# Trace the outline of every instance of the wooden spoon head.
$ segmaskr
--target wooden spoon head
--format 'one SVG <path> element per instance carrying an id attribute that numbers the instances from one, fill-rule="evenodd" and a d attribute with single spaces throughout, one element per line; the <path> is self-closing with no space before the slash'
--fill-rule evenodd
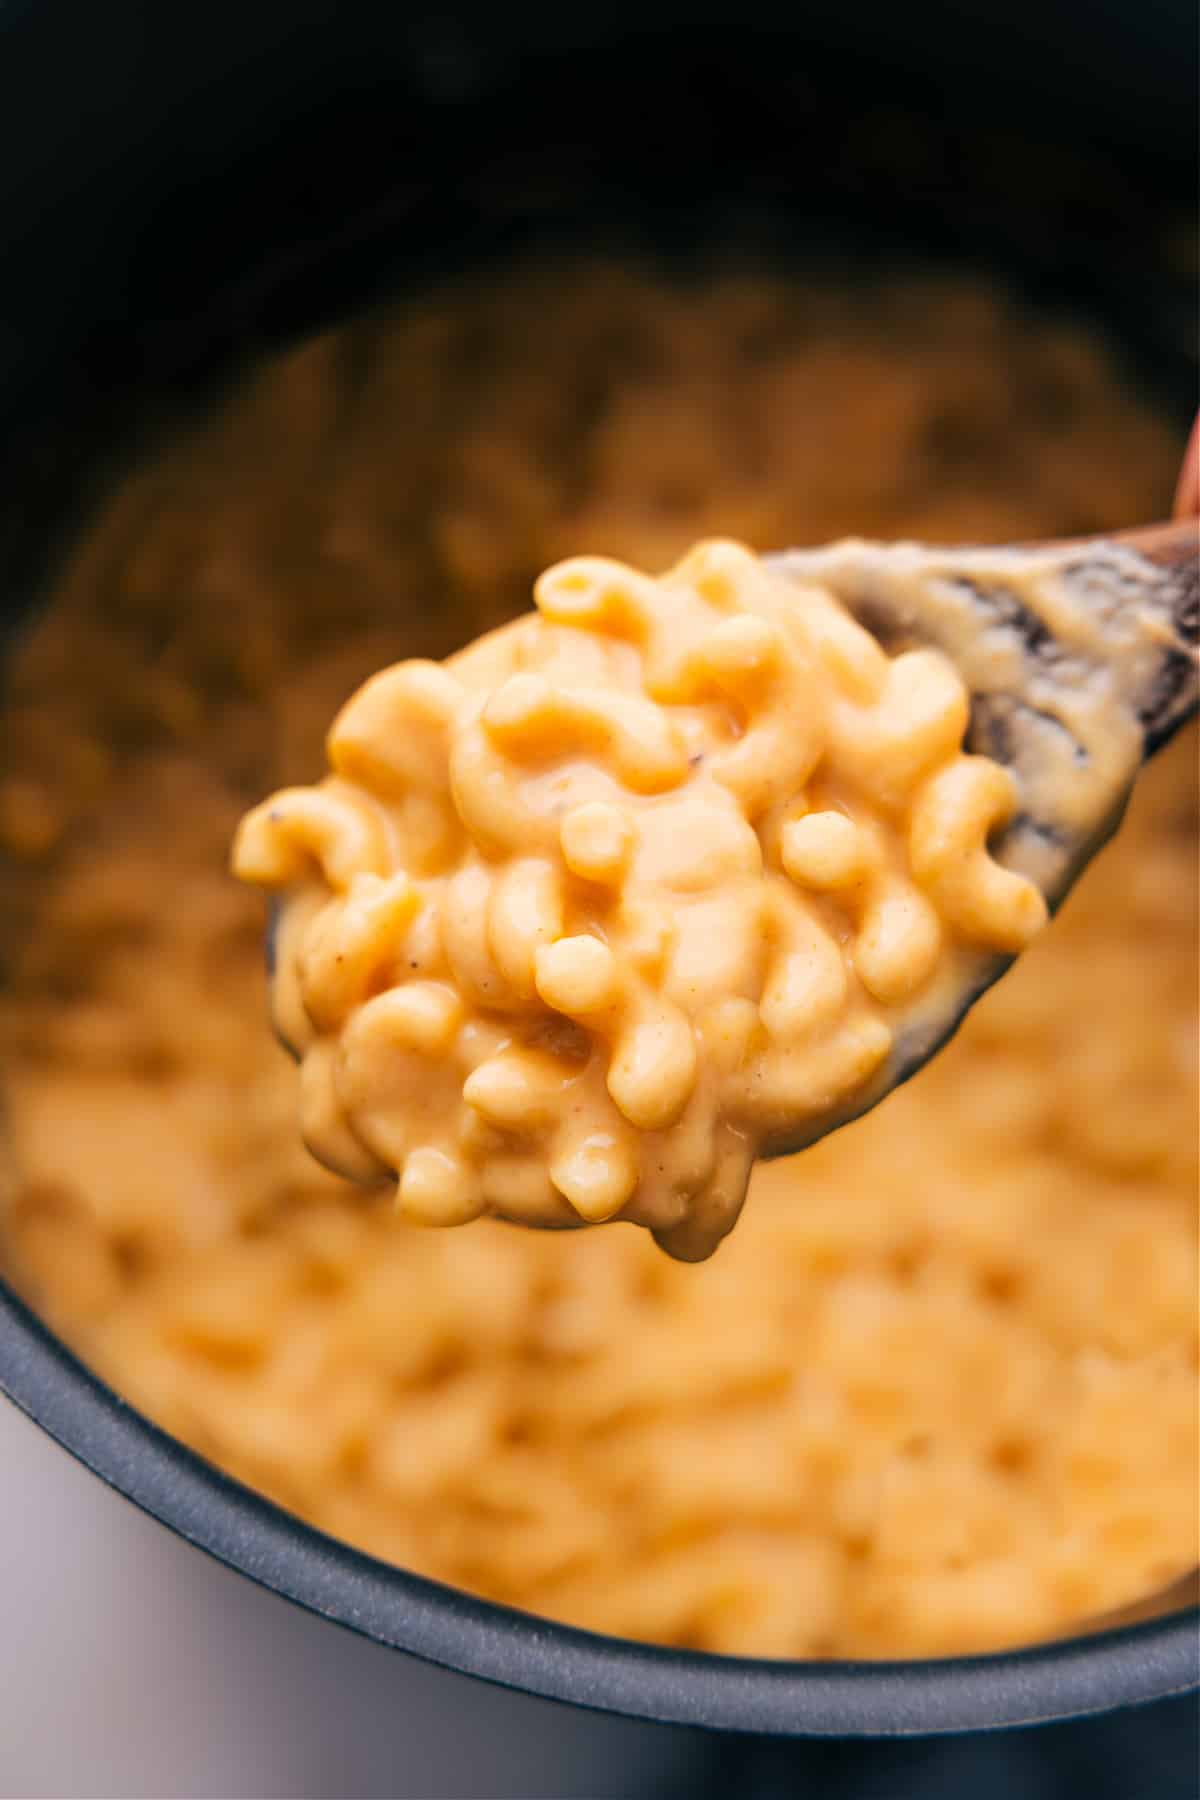
<path id="1" fill-rule="evenodd" d="M 765 560 L 795 582 L 827 587 L 891 652 L 926 644 L 944 650 L 965 681 L 973 702 L 966 746 L 1013 769 L 1021 789 L 1022 808 L 996 847 L 1000 860 L 1035 881 L 1052 905 L 1059 903 L 1077 874 L 1118 823 L 1139 766 L 1196 710 L 1200 697 L 1197 654 L 1200 578 L 1197 526 L 1191 522 L 1112 537 L 1018 547 L 945 549 L 908 544 L 878 545 L 851 540 L 813 551 L 789 551 Z"/>
<path id="2" fill-rule="evenodd" d="M 795 583 L 825 587 L 893 653 L 919 646 L 938 647 L 954 662 L 972 697 L 966 747 L 1008 766 L 1018 778 L 1021 808 L 991 847 L 999 862 L 1034 881 L 1053 910 L 1118 825 L 1140 765 L 1198 708 L 1197 614 L 1200 609 L 1200 559 L 1195 521 L 1109 538 L 1002 548 L 938 548 L 911 544 L 879 545 L 852 540 L 809 551 L 788 551 L 764 560 Z M 970 1008 L 1009 966 L 1011 956 L 975 958 L 960 987 L 947 986 L 897 1029 L 892 1054 L 876 1077 L 837 1118 L 771 1147 L 770 1155 L 786 1154 L 858 1117 L 919 1070 L 952 1036 Z"/>

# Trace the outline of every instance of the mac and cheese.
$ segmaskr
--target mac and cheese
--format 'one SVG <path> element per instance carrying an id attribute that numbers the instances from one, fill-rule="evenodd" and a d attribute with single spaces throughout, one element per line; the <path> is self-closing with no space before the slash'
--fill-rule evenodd
<path id="1" fill-rule="evenodd" d="M 755 1153 L 810 1139 L 884 1086 L 897 1030 L 948 980 L 968 988 L 985 955 L 1022 950 L 1048 916 L 1037 888 L 993 859 L 987 840 L 1017 809 L 1016 778 L 993 760 L 962 753 L 969 701 L 963 681 L 940 652 L 916 649 L 893 658 L 825 592 L 773 574 L 744 546 L 719 540 L 699 544 L 657 581 L 609 558 L 579 557 L 550 568 L 535 585 L 537 608 L 446 661 L 404 661 L 374 676 L 342 709 L 327 737 L 331 774 L 320 786 L 283 789 L 242 821 L 233 856 L 237 874 L 282 895 L 274 977 L 276 1027 L 301 1058 L 302 1132 L 309 1149 L 330 1168 L 361 1178 L 396 1176 L 399 1212 L 420 1225 L 459 1225 L 486 1213 L 548 1227 L 633 1220 L 679 1258 L 706 1257 L 738 1217 Z"/>

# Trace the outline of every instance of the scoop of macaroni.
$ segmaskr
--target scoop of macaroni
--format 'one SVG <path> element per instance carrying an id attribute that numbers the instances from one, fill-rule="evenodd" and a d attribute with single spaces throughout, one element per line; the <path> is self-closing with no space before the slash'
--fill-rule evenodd
<path id="1" fill-rule="evenodd" d="M 702 542 L 659 580 L 604 558 L 575 558 L 551 568 L 535 585 L 537 608 L 443 662 L 408 660 L 375 675 L 347 702 L 328 735 L 329 777 L 275 794 L 241 821 L 233 856 L 237 875 L 278 893 L 272 1003 L 277 1031 L 301 1059 L 302 1136 L 317 1159 L 353 1179 L 396 1182 L 399 1210 L 413 1222 L 453 1226 L 486 1214 L 553 1228 L 624 1219 L 647 1226 L 674 1257 L 705 1258 L 737 1219 L 755 1155 L 807 1142 L 883 1093 L 896 1036 L 977 963 L 1021 950 L 1047 917 L 1038 889 L 994 860 L 987 843 L 1017 807 L 1015 778 L 996 762 L 963 753 L 968 694 L 950 662 L 930 649 L 890 656 L 826 591 L 775 575 L 738 543 Z"/>

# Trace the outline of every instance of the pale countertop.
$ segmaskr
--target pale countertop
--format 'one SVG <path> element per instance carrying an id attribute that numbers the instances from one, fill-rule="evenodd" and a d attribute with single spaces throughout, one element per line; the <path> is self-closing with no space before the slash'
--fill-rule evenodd
<path id="1" fill-rule="evenodd" d="M 206 1800 L 335 1799 L 503 1800 L 504 1796 L 610 1797 L 687 1793 L 704 1752 L 704 1737 L 575 1712 L 503 1692 L 397 1656 L 311 1617 L 210 1561 L 109 1491 L 0 1397 L 0 1575 L 5 1643 L 0 1682 L 0 1800 L 131 1800 L 201 1796 Z"/>
<path id="2" fill-rule="evenodd" d="M 0 1398 L 0 1586 L 5 1650 L 0 1672 L 0 1800 L 311 1800 L 703 1800 L 717 1794 L 740 1800 L 965 1800 L 1195 1800 L 1200 1716 L 1194 1696 L 1068 1725 L 968 1737 L 873 1744 L 739 1742 L 729 1765 L 719 1739 L 574 1712 L 492 1689 L 395 1656 L 298 1611 L 188 1548 L 106 1489 Z"/>

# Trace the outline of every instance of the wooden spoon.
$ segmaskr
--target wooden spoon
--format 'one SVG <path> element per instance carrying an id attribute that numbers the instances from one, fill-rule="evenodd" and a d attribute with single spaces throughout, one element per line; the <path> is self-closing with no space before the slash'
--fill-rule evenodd
<path id="1" fill-rule="evenodd" d="M 1120 822 L 1137 772 L 1200 704 L 1200 523 L 1193 519 L 1091 538 L 996 548 L 944 548 L 847 540 L 824 548 L 771 554 L 764 559 L 777 573 L 799 583 L 826 587 L 892 653 L 922 645 L 937 647 L 953 661 L 972 695 L 966 747 L 1012 768 L 1020 785 L 1022 809 L 991 847 L 1000 862 L 1033 880 L 1053 910 Z M 917 1070 L 946 1042 L 971 1006 L 1013 960 L 999 954 L 975 963 L 970 981 L 949 989 L 897 1033 L 892 1054 L 879 1073 L 837 1116 L 771 1150 L 784 1155 L 862 1114 Z"/>
<path id="2" fill-rule="evenodd" d="M 1033 880 L 1053 909 L 1120 821 L 1138 769 L 1196 709 L 1200 696 L 1197 647 L 1200 619 L 1200 525 L 1191 520 L 1100 537 L 1000 548 L 943 548 L 846 540 L 823 548 L 767 555 L 764 562 L 786 580 L 825 587 L 892 653 L 921 645 L 938 647 L 956 665 L 972 697 L 966 747 L 1011 767 L 1018 779 L 1022 810 L 990 847 L 1000 862 Z M 868 1110 L 919 1069 L 944 1044 L 972 1005 L 1012 961 L 1011 955 L 980 953 L 963 964 L 966 973 L 919 997 L 895 1027 L 892 1051 L 875 1076 L 835 1113 L 826 1112 L 771 1143 L 770 1156 L 789 1154 Z M 274 973 L 277 908 L 272 908 L 267 964 Z"/>

